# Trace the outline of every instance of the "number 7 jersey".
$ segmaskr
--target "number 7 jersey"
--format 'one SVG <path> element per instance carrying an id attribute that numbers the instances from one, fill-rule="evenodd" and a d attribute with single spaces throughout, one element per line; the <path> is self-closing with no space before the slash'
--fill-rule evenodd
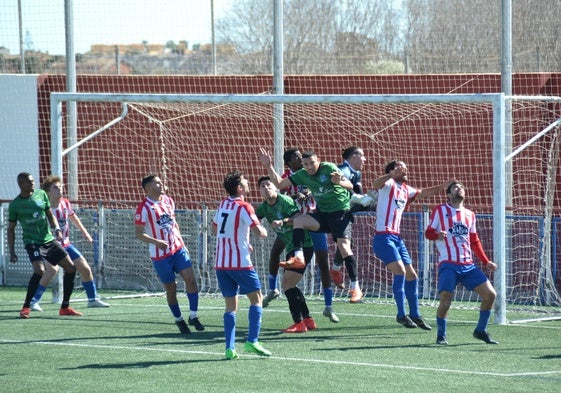
<path id="1" fill-rule="evenodd" d="M 255 226 L 260 224 L 252 205 L 239 198 L 226 198 L 221 203 L 212 222 L 216 229 L 216 258 L 215 269 L 220 270 L 226 270 L 230 269 L 239 270 L 251 270 L 253 267 L 250 256 L 251 249 L 250 240 L 250 229 Z"/>

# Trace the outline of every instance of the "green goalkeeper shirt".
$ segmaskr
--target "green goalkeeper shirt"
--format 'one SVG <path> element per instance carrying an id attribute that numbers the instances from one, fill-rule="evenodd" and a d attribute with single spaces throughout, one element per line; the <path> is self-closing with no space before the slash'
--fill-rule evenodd
<path id="1" fill-rule="evenodd" d="M 269 223 L 276 220 L 280 220 L 291 217 L 295 214 L 299 212 L 298 204 L 289 196 L 282 194 L 278 194 L 276 203 L 270 206 L 266 201 L 257 207 L 256 212 L 257 217 L 261 219 L 266 218 Z M 294 249 L 292 235 L 293 229 L 292 225 L 285 225 L 272 229 L 283 242 L 286 246 L 285 249 L 288 254 Z M 307 230 L 305 232 L 304 247 L 312 247 L 313 245 L 311 238 Z"/>
<path id="2" fill-rule="evenodd" d="M 348 210 L 350 206 L 350 194 L 347 189 L 339 185 L 332 183 L 331 178 L 331 173 L 340 171 L 336 164 L 328 162 L 321 162 L 318 171 L 312 176 L 304 169 L 300 169 L 289 177 L 292 183 L 308 187 L 312 194 L 317 204 L 317 209 L 321 212 L 327 213 L 345 210 Z"/>
<path id="3" fill-rule="evenodd" d="M 45 213 L 50 209 L 50 201 L 45 191 L 40 189 L 34 191 L 30 197 L 24 198 L 18 195 L 9 205 L 9 221 L 14 222 L 19 221 L 22 227 L 23 244 L 44 244 L 55 240 L 50 228 L 50 224 Z"/>

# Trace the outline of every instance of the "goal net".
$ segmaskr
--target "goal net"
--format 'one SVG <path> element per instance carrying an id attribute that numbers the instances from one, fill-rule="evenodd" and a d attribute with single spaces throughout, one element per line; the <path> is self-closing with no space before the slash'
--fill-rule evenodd
<path id="1" fill-rule="evenodd" d="M 258 160 L 258 148 L 263 147 L 277 152 L 290 147 L 315 151 L 321 160 L 340 163 L 342 149 L 352 145 L 363 147 L 367 159 L 363 172 L 363 186 L 368 191 L 371 181 L 382 174 L 385 163 L 393 159 L 403 160 L 408 166 L 410 184 L 418 189 L 433 186 L 455 177 L 468 186 L 466 205 L 478 215 L 478 231 L 487 254 L 501 266 L 505 277 L 489 276 L 504 292 L 504 305 L 513 316 L 524 317 L 538 313 L 560 313 L 560 279 L 558 272 L 561 249 L 557 233 L 561 228 L 559 129 L 555 124 L 561 116 L 559 100 L 514 99 L 510 101 L 511 119 L 505 137 L 497 139 L 496 95 L 402 96 L 278 96 L 273 96 L 68 94 L 56 93 L 52 95 L 53 169 L 62 173 L 72 198 L 79 204 L 82 219 L 97 236 L 89 258 L 95 265 L 99 285 L 104 288 L 158 291 L 162 288 L 152 270 L 145 244 L 134 239 L 133 210 L 143 196 L 140 181 L 148 173 L 158 173 L 178 207 L 178 219 L 189 249 L 202 291 L 211 294 L 219 293 L 214 273 L 214 239 L 209 230 L 209 224 L 218 203 L 225 195 L 222 184 L 225 173 L 235 169 L 243 170 L 252 185 L 248 201 L 256 205 L 261 202 L 256 180 L 266 172 Z M 421 301 L 426 305 L 437 305 L 435 249 L 423 236 L 430 210 L 446 198 L 442 195 L 411 204 L 402 221 L 402 235 L 419 272 Z M 373 254 L 371 247 L 375 216 L 373 211 L 356 214 L 353 230 L 354 252 L 358 261 L 360 283 L 368 301 L 392 302 L 391 276 Z M 253 260 L 266 291 L 269 253 L 274 237 L 253 240 Z M 502 244 L 497 244 L 497 199 L 497 186 L 505 183 L 505 215 Z M 69 142 L 64 109 L 62 101 L 77 103 L 77 137 Z M 321 297 L 319 275 L 313 266 L 305 276 L 301 285 L 307 295 Z M 455 295 L 457 305 L 478 307 L 478 297 L 460 286 Z M 503 172 L 497 180 L 497 149 L 505 159 Z M 345 290 L 337 290 L 336 297 L 346 299 L 348 295 Z"/>

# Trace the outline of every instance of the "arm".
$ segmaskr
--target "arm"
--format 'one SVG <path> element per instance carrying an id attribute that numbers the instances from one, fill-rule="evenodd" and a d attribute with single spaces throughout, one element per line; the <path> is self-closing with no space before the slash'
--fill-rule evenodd
<path id="1" fill-rule="evenodd" d="M 341 172 L 332 172 L 331 175 L 331 180 L 333 184 L 338 185 L 350 191 L 354 190 L 353 189 L 353 185 L 352 182 L 345 177 Z"/>
<path id="2" fill-rule="evenodd" d="M 57 241 L 62 242 L 63 238 L 62 230 L 60 228 L 58 222 L 54 216 L 50 208 L 47 208 L 45 211 L 46 216 L 51 228 L 53 231 L 55 235 L 55 237 Z"/>
<path id="3" fill-rule="evenodd" d="M 373 181 L 371 188 L 375 190 L 381 189 L 390 178 L 392 176 L 389 174 L 384 174 Z"/>
<path id="4" fill-rule="evenodd" d="M 84 236 L 90 243 L 94 241 L 93 240 L 87 229 L 85 227 L 79 218 L 76 214 L 74 214 L 69 216 L 69 220 L 82 232 Z"/>
<path id="5" fill-rule="evenodd" d="M 17 224 L 17 222 L 13 221 L 9 221 L 8 225 L 7 234 L 7 239 L 10 256 L 10 262 L 13 263 L 17 262 L 18 260 L 17 254 L 15 252 L 15 228 Z"/>
<path id="6" fill-rule="evenodd" d="M 251 227 L 251 231 L 256 235 L 263 238 L 267 237 L 267 230 L 260 224 Z"/>
<path id="7" fill-rule="evenodd" d="M 278 174 L 274 168 L 272 158 L 270 154 L 266 149 L 260 148 L 260 160 L 263 166 L 267 168 L 268 175 L 272 181 L 278 189 L 283 189 L 292 186 L 292 182 L 288 178 L 282 179 L 282 177 Z"/>
<path id="8" fill-rule="evenodd" d="M 424 198 L 436 195 L 440 192 L 446 190 L 448 186 L 451 182 L 456 181 L 453 179 L 451 179 L 439 185 L 427 188 L 421 189 L 418 194 L 416 198 Z"/>
<path id="9" fill-rule="evenodd" d="M 425 233 L 425 237 L 429 240 L 435 241 L 438 240 L 442 240 L 447 237 L 447 233 L 444 231 L 440 231 L 440 232 L 433 228 L 429 226 L 428 228 L 427 226 Z"/>
<path id="10" fill-rule="evenodd" d="M 165 241 L 154 238 L 145 233 L 144 229 L 144 225 L 135 224 L 135 236 L 137 239 L 146 243 L 153 244 L 158 248 L 162 250 L 165 250 L 168 246 L 167 242 Z"/>
<path id="11" fill-rule="evenodd" d="M 484 251 L 480 240 L 477 233 L 470 233 L 470 240 L 471 248 L 473 252 L 481 261 L 486 268 L 492 272 L 497 269 L 497 265 L 490 260 Z"/>

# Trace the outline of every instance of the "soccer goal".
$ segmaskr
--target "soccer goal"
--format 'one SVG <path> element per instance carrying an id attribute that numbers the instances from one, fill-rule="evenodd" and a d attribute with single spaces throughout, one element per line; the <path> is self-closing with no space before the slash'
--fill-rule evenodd
<path id="1" fill-rule="evenodd" d="M 218 202 L 224 195 L 222 180 L 227 172 L 236 169 L 244 171 L 252 186 L 250 203 L 261 203 L 256 180 L 265 173 L 256 155 L 260 146 L 274 151 L 277 170 L 283 170 L 279 155 L 288 147 L 317 151 L 321 160 L 340 163 L 343 148 L 356 144 L 364 149 L 367 159 L 363 174 L 363 186 L 368 190 L 370 182 L 383 173 L 384 163 L 397 158 L 408 163 L 410 184 L 418 188 L 433 186 L 451 178 L 460 179 L 468 188 L 467 206 L 478 214 L 478 228 L 485 250 L 501 268 L 491 277 L 498 294 L 494 321 L 505 324 L 510 319 L 560 314 L 558 266 L 561 222 L 559 144 L 560 100 L 555 97 L 506 97 L 502 94 L 392 95 L 215 95 L 51 93 L 51 167 L 53 173 L 62 174 L 85 214 L 90 214 L 97 238 L 93 257 L 101 287 L 160 290 L 148 259 L 146 247 L 134 239 L 133 214 L 135 205 L 143 196 L 139 180 L 148 173 L 159 173 L 179 208 L 179 220 L 203 291 L 210 294 L 219 293 L 213 270 L 214 244 L 208 226 Z M 402 232 L 419 272 L 421 301 L 428 305 L 437 304 L 435 251 L 432 244 L 423 238 L 428 213 L 433 206 L 446 200 L 444 194 L 412 205 L 403 219 Z M 354 249 L 359 265 L 359 279 L 369 302 L 392 302 L 391 277 L 371 251 L 374 217 L 373 211 L 357 214 L 353 230 Z M 253 239 L 253 258 L 264 286 L 267 282 L 269 250 L 273 240 L 271 236 L 265 240 Z M 63 103 L 75 102 L 77 106 L 77 134 L 71 141 L 63 125 L 67 122 Z M 306 275 L 301 285 L 308 296 L 320 296 L 319 276 L 313 267 Z M 477 295 L 459 288 L 455 296 L 457 305 L 477 307 Z M 339 290 L 336 295 L 344 300 L 348 292 Z"/>

